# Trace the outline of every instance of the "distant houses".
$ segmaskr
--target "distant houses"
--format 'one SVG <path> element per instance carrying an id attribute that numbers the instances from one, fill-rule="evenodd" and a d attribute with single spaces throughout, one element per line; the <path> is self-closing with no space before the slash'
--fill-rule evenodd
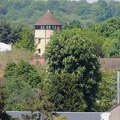
<path id="1" fill-rule="evenodd" d="M 6 44 L 2 42 L 0 42 L 0 53 L 6 52 L 7 51 L 11 51 L 12 47 L 10 44 Z"/>

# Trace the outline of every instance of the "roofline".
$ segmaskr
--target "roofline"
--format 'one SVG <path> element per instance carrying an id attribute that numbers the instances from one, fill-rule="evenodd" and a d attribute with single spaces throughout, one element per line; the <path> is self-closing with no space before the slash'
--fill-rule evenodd
<path id="1" fill-rule="evenodd" d="M 110 112 L 119 106 L 120 106 L 120 102 L 119 104 L 117 104 L 113 106 L 109 109 L 105 112 Z"/>
<path id="2" fill-rule="evenodd" d="M 41 16 L 39 20 L 38 18 L 38 21 L 33 25 L 57 25 L 62 26 L 63 25 L 53 14 L 53 13 L 48 10 L 42 17 Z"/>
<path id="3" fill-rule="evenodd" d="M 35 26 L 37 25 L 42 26 L 63 26 L 63 24 L 59 25 L 49 25 L 37 24 L 32 25 Z"/>

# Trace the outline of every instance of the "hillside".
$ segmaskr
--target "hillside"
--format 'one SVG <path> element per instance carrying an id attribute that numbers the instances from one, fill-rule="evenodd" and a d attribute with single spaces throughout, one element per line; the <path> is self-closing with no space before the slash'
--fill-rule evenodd
<path id="1" fill-rule="evenodd" d="M 98 1 L 91 4 L 84 0 L 78 1 L 74 1 L 60 0 L 62 1 L 56 0 L 15 0 L 3 0 L 1 1 L 0 2 L 0 20 L 5 19 L 7 19 L 15 23 L 18 23 L 31 26 L 32 27 L 36 20 L 37 20 L 48 10 L 49 10 L 54 13 L 54 14 L 62 23 L 69 22 L 75 20 L 76 20 L 80 21 L 83 26 L 87 26 L 91 24 L 92 23 L 97 23 L 105 20 L 112 17 L 120 17 L 120 12 L 119 10 L 120 6 L 120 2 L 114 1 L 106 2 L 103 0 L 98 0 Z"/>

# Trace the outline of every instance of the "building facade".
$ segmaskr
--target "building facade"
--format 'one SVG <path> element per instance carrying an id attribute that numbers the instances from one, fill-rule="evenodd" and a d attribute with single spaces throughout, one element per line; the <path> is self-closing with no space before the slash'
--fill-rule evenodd
<path id="1" fill-rule="evenodd" d="M 51 35 L 53 35 L 53 32 L 56 31 L 60 31 L 62 26 L 62 23 L 58 20 L 57 19 L 50 11 L 48 11 L 34 24 L 35 28 L 35 40 L 36 52 L 39 56 L 43 56 L 45 49 L 46 46 L 50 39 Z"/>

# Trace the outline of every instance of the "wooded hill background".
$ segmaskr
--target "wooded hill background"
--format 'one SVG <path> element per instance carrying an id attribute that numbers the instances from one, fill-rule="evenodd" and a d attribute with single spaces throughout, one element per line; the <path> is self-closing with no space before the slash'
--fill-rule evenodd
<path id="1" fill-rule="evenodd" d="M 49 10 L 54 13 L 54 14 L 62 23 L 69 22 L 75 20 L 76 20 L 80 21 L 83 26 L 85 27 L 91 24 L 92 23 L 97 23 L 105 20 L 112 17 L 120 17 L 120 2 L 112 0 L 98 0 L 98 1 L 91 4 L 89 3 L 85 0 L 76 1 L 60 0 L 0 0 L 0 20 L 5 19 L 9 20 L 14 23 L 19 23 L 24 25 L 28 25 L 32 27 L 35 22 L 48 10 Z"/>

